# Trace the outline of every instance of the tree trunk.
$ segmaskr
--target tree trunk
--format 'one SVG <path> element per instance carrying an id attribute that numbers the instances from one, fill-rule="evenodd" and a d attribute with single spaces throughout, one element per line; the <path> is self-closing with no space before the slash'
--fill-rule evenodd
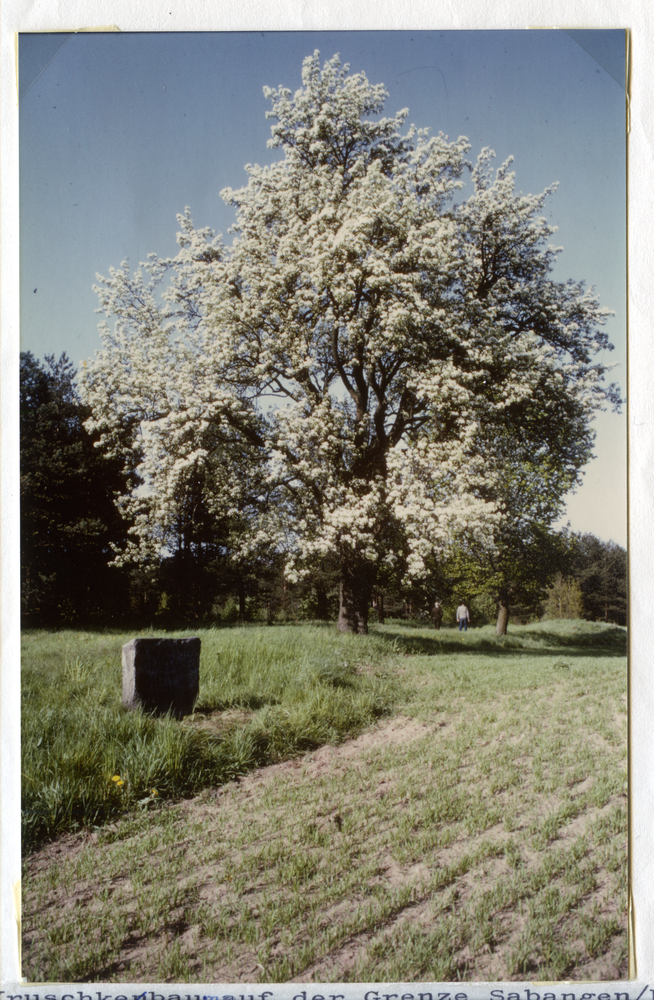
<path id="1" fill-rule="evenodd" d="M 379 593 L 378 600 L 378 620 L 379 624 L 385 624 L 384 603 L 384 598 L 383 593 Z"/>
<path id="2" fill-rule="evenodd" d="M 496 630 L 496 634 L 498 636 L 507 634 L 509 611 L 509 602 L 508 595 L 504 590 L 498 595 L 499 609 Z"/>
<path id="3" fill-rule="evenodd" d="M 374 571 L 372 566 L 360 563 L 355 566 L 346 566 L 342 569 L 340 589 L 340 603 L 338 625 L 338 631 L 359 634 L 368 634 L 368 613 L 372 592 Z"/>
<path id="4" fill-rule="evenodd" d="M 244 578 L 241 576 L 238 581 L 238 590 L 239 612 L 239 624 L 245 624 L 246 608 L 245 600 L 246 598 Z"/>

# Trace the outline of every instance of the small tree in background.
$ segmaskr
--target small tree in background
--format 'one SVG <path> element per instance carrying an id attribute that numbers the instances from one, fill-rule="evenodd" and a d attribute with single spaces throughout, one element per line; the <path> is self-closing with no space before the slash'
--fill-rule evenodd
<path id="1" fill-rule="evenodd" d="M 544 620 L 555 619 L 571 619 L 584 617 L 583 597 L 580 585 L 576 579 L 564 576 L 558 572 L 552 585 L 547 588 L 547 595 L 543 610 L 543 616 Z"/>
<path id="2" fill-rule="evenodd" d="M 437 591 L 442 594 L 459 593 L 471 595 L 473 607 L 477 598 L 482 609 L 484 622 L 488 621 L 491 605 L 495 610 L 496 634 L 506 634 L 510 619 L 519 623 L 540 618 L 547 587 L 562 566 L 567 566 L 569 539 L 567 535 L 553 531 L 548 527 L 538 523 L 525 525 L 522 534 L 514 523 L 507 521 L 502 532 L 498 531 L 495 549 L 486 550 L 479 546 L 462 547 L 456 555 L 439 566 L 440 578 L 448 581 L 446 585 L 441 584 Z"/>

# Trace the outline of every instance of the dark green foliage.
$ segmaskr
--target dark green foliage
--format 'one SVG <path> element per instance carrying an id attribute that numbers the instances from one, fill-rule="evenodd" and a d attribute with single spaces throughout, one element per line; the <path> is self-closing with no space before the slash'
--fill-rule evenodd
<path id="1" fill-rule="evenodd" d="M 591 457 L 595 434 L 590 426 L 584 402 L 573 393 L 561 393 L 550 375 L 543 375 L 524 398 L 507 406 L 498 425 L 486 424 L 478 430 L 477 451 L 483 456 L 488 475 L 478 488 L 478 496 L 497 505 L 501 518 L 494 531 L 494 551 L 462 551 L 462 560 L 468 564 L 463 577 L 483 584 L 483 591 L 494 594 L 499 606 L 498 634 L 505 632 L 509 619 L 523 623 L 537 617 L 544 592 L 557 573 L 565 572 L 569 539 L 566 532 L 555 532 L 552 527 L 565 511 L 564 496 L 580 482 L 580 471 Z M 616 410 L 622 405 L 619 396 L 614 392 L 610 398 Z"/>
<path id="2" fill-rule="evenodd" d="M 573 573 L 581 588 L 584 610 L 584 617 L 589 620 L 609 622 L 621 625 L 627 625 L 627 552 L 614 542 L 604 542 L 591 534 L 577 534 L 572 537 L 572 554 Z"/>
<path id="3" fill-rule="evenodd" d="M 90 412 L 81 405 L 74 383 L 75 371 L 65 354 L 57 361 L 49 355 L 42 364 L 29 351 L 20 355 L 20 383 L 21 605 L 24 624 L 51 624 L 107 618 L 121 610 L 123 589 L 119 572 L 108 567 L 112 554 L 112 544 L 122 545 L 127 528 L 115 504 L 115 497 L 125 491 L 130 476 L 122 471 L 123 460 L 106 458 L 95 446 L 95 438 L 83 426 Z"/>
<path id="4" fill-rule="evenodd" d="M 481 594 L 474 597 L 470 603 L 471 621 L 477 626 L 496 623 L 497 615 L 497 603 L 491 594 Z"/>
<path id="5" fill-rule="evenodd" d="M 569 535 L 553 531 L 541 523 L 523 524 L 521 530 L 508 518 L 498 527 L 496 535 L 496 551 L 492 553 L 470 546 L 461 546 L 460 551 L 449 559 L 431 567 L 431 573 L 424 586 L 426 591 L 438 596 L 442 603 L 453 610 L 462 600 L 471 608 L 473 625 L 485 624 L 497 619 L 498 609 L 503 603 L 508 612 L 508 620 L 516 624 L 524 624 L 538 619 L 547 588 L 556 573 L 567 566 L 569 558 Z"/>

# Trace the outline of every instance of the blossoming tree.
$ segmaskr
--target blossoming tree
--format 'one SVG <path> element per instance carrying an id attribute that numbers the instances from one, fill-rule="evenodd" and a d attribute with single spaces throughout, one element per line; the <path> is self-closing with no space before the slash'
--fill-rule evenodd
<path id="1" fill-rule="evenodd" d="M 465 160 L 469 142 L 404 126 L 408 111 L 381 118 L 386 91 L 332 58 L 321 68 L 317 51 L 303 65 L 301 90 L 268 89 L 273 146 L 284 155 L 267 166 L 247 166 L 248 186 L 221 193 L 237 214 L 230 246 L 208 230 L 195 230 L 188 211 L 181 218 L 180 253 L 170 260 L 152 257 L 132 276 L 125 263 L 98 287 L 102 310 L 115 321 L 102 327 L 103 348 L 83 371 L 84 391 L 107 443 L 128 416 L 140 428 L 133 444 L 144 453 L 141 474 L 148 487 L 127 501 L 138 513 L 132 551 L 160 543 L 154 525 L 171 512 L 177 482 L 190 466 L 212 463 L 212 502 L 217 512 L 235 509 L 264 461 L 267 493 L 238 539 L 243 552 L 264 543 L 287 551 L 287 574 L 293 580 L 325 556 L 338 557 L 341 570 L 340 629 L 365 633 L 372 586 L 381 565 L 419 577 L 427 560 L 464 542 L 492 549 L 498 526 L 507 515 L 492 482 L 503 474 L 501 461 L 488 461 L 489 443 L 518 441 L 525 425 L 543 430 L 531 436 L 534 464 L 558 469 L 560 489 L 572 483 L 587 456 L 588 426 L 595 409 L 618 398 L 595 354 L 609 344 L 600 329 L 607 313 L 581 284 L 554 282 L 550 274 L 558 251 L 548 243 L 553 230 L 539 213 L 550 189 L 537 196 L 516 194 L 509 160 L 493 176 L 490 150 L 483 150 L 472 169 Z M 237 467 L 228 458 L 235 439 L 243 457 Z M 471 169 L 472 193 L 464 197 L 462 177 Z"/>

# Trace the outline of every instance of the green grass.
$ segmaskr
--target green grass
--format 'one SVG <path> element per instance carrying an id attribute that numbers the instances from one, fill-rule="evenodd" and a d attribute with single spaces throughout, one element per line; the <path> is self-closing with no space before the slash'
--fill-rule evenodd
<path id="1" fill-rule="evenodd" d="M 324 627 L 199 630 L 202 643 L 200 693 L 192 723 L 216 712 L 240 709 L 249 721 L 224 731 L 123 710 L 121 706 L 121 645 L 132 636 L 67 632 L 32 632 L 24 634 L 22 656 L 22 808 L 24 849 L 29 850 L 44 840 L 84 825 L 93 827 L 137 806 L 150 808 L 165 799 L 189 795 L 205 787 L 225 783 L 254 768 L 301 753 L 326 743 L 337 743 L 389 710 L 396 685 L 380 666 L 387 648 L 378 637 L 342 636 Z M 373 671 L 356 672 L 359 663 L 373 664 Z"/>
<path id="2" fill-rule="evenodd" d="M 71 840 L 61 854 L 26 857 L 23 902 L 25 976 L 36 981 L 284 982 L 557 979 L 618 979 L 626 977 L 626 632 L 575 621 L 519 627 L 499 639 L 488 626 L 465 634 L 388 624 L 365 638 L 340 636 L 330 627 L 252 628 L 203 633 L 202 683 L 197 713 L 182 723 L 121 712 L 118 649 L 127 636 L 27 635 L 35 664 L 25 672 L 26 702 L 23 719 L 37 743 L 40 729 L 26 716 L 58 711 L 61 728 L 79 709 L 83 712 L 59 747 L 54 726 L 47 745 L 58 745 L 57 755 L 25 748 L 35 775 L 48 776 L 48 767 L 78 767 L 95 751 L 100 765 L 89 772 L 88 787 L 113 796 L 113 822 Z M 255 781 L 228 781 L 211 754 L 221 750 L 243 772 L 259 763 L 294 756 L 295 762 Z M 381 725 L 354 745 L 302 757 L 305 748 L 338 743 L 377 719 Z M 95 713 L 108 716 L 103 735 L 83 736 Z M 156 769 L 160 796 L 146 795 Z M 203 791 L 189 800 L 189 774 Z M 125 786 L 109 780 L 124 771 Z M 231 722 L 220 728 L 218 708 Z"/>

